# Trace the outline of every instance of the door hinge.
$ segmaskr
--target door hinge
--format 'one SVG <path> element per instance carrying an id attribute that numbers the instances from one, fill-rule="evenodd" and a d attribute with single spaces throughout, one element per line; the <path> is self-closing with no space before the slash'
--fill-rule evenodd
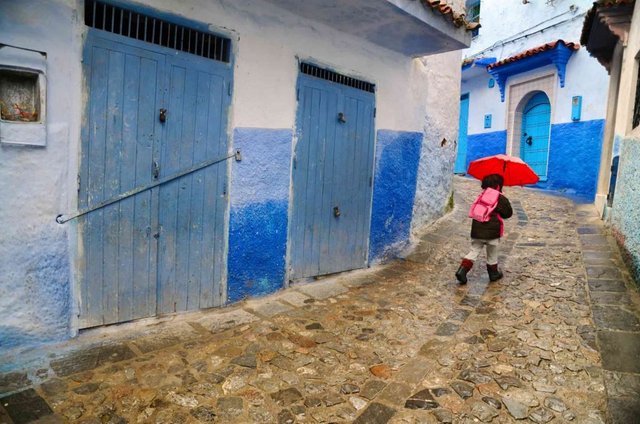
<path id="1" fill-rule="evenodd" d="M 372 187 L 372 178 L 370 175 L 369 180 L 369 187 Z"/>
<path id="2" fill-rule="evenodd" d="M 228 96 L 231 97 L 232 93 L 232 89 L 231 82 L 228 82 Z"/>
<path id="3" fill-rule="evenodd" d="M 377 114 L 377 108 L 374 108 L 373 111 L 373 117 L 375 118 Z"/>
<path id="4" fill-rule="evenodd" d="M 300 99 L 300 90 L 298 87 L 296 90 L 296 100 L 299 101 Z"/>
<path id="5" fill-rule="evenodd" d="M 80 188 L 81 184 L 81 176 L 79 173 L 77 176 L 77 191 L 80 192 L 81 186 Z"/>

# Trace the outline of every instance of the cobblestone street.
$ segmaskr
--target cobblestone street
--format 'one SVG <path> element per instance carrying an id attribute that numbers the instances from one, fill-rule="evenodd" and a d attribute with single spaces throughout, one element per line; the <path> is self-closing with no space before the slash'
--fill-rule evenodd
<path id="1" fill-rule="evenodd" d="M 412 253 L 387 265 L 294 286 L 271 297 L 243 302 L 228 308 L 169 318 L 161 322 L 129 324 L 90 331 L 69 343 L 40 352 L 30 350 L 16 360 L 31 364 L 32 371 L 0 375 L 0 393 L 10 393 L 0 400 L 0 422 L 85 423 L 320 423 L 343 422 L 370 423 L 437 423 L 508 422 L 640 423 L 640 303 L 621 261 L 617 248 L 591 206 L 579 206 L 566 199 L 519 188 L 504 189 L 514 208 L 514 216 L 507 221 L 499 263 L 505 275 L 501 281 L 489 283 L 483 256 L 474 266 L 467 285 L 459 285 L 453 275 L 469 246 L 468 206 L 480 189 L 477 181 L 455 177 L 455 211 L 430 227 Z"/>

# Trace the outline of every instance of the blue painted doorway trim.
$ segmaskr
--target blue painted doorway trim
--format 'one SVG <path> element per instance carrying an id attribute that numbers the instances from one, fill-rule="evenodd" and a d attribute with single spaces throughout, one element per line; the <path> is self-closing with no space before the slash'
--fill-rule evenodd
<path id="1" fill-rule="evenodd" d="M 459 174 L 465 174 L 467 169 L 466 163 L 467 153 L 468 118 L 469 112 L 469 93 L 461 95 L 460 100 L 459 130 L 458 147 L 455 165 L 454 166 L 454 173 Z"/>
<path id="2" fill-rule="evenodd" d="M 522 129 L 520 147 L 521 158 L 527 163 L 540 178 L 544 182 L 547 178 L 550 132 L 550 117 L 551 109 L 549 100 L 546 94 L 542 92 L 538 92 L 528 101 L 523 110 L 522 121 Z"/>
<path id="3" fill-rule="evenodd" d="M 196 163 L 224 156 L 228 153 L 227 122 L 232 72 L 231 65 L 102 31 L 89 29 L 82 61 L 88 89 L 88 100 L 82 132 L 79 197 L 79 208 L 91 207 L 106 199 L 184 170 Z M 80 309 L 79 326 L 83 328 L 135 319 L 163 313 L 223 305 L 226 293 L 225 272 L 226 217 L 228 208 L 227 164 L 223 162 L 190 174 L 88 214 L 78 220 L 81 243 L 79 263 L 80 287 Z M 160 117 L 160 109 L 167 109 L 165 122 Z"/>
<path id="4" fill-rule="evenodd" d="M 366 267 L 370 226 L 374 152 L 374 115 L 375 95 L 371 93 L 306 75 L 300 74 L 298 80 L 299 99 L 297 116 L 296 135 L 297 140 L 294 153 L 292 171 L 293 197 L 291 205 L 290 246 L 290 280 Z"/>

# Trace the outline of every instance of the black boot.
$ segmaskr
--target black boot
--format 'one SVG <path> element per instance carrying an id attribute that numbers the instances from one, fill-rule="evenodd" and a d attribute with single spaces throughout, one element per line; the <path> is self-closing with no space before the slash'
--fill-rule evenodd
<path id="1" fill-rule="evenodd" d="M 466 284 L 467 282 L 467 274 L 471 269 L 473 265 L 473 261 L 472 261 L 468 259 L 463 259 L 460 266 L 455 274 L 457 280 L 462 284 Z"/>
<path id="2" fill-rule="evenodd" d="M 489 281 L 494 282 L 503 278 L 503 274 L 498 268 L 498 264 L 491 265 L 487 264 L 487 269 L 489 276 Z"/>

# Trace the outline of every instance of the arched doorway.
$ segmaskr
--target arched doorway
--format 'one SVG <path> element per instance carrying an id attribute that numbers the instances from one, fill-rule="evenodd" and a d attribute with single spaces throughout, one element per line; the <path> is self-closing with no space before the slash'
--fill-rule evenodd
<path id="1" fill-rule="evenodd" d="M 551 109 L 549 99 L 544 92 L 538 92 L 529 99 L 524 108 L 522 115 L 522 129 L 520 141 L 520 157 L 529 164 L 536 174 L 544 181 L 547 177 L 547 170 L 549 149 L 550 127 L 550 115 Z"/>

